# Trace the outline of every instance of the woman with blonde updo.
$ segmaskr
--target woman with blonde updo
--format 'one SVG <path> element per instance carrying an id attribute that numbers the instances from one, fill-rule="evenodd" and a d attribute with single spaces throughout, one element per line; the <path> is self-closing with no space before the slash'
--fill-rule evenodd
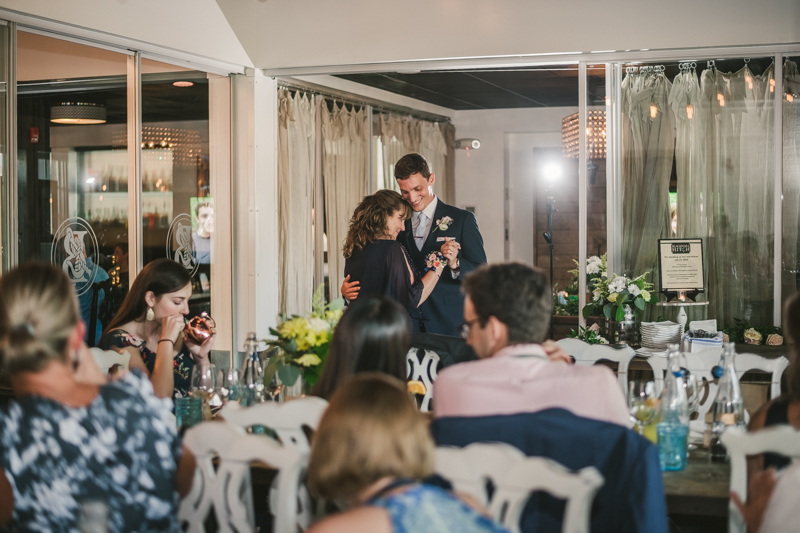
<path id="1" fill-rule="evenodd" d="M 84 343 L 85 325 L 80 319 L 75 293 L 67 276 L 53 265 L 32 263 L 7 272 L 0 280 L 0 365 L 10 376 L 15 398 L 0 413 L 0 529 L 7 531 L 74 531 L 83 505 L 98 502 L 107 509 L 108 531 L 181 531 L 176 516 L 179 496 L 189 492 L 194 468 L 194 457 L 182 448 L 170 415 L 170 402 L 156 398 L 149 380 L 138 372 L 128 373 L 118 381 L 103 385 L 79 379 L 83 367 L 95 365 Z M 93 375 L 100 374 L 95 366 Z"/>
<path id="2" fill-rule="evenodd" d="M 343 248 L 343 254 L 346 259 L 344 272 L 346 281 L 360 282 L 358 297 L 373 296 L 386 296 L 398 302 L 411 315 L 413 331 L 420 331 L 419 320 L 425 320 L 418 308 L 429 296 L 438 282 L 444 267 L 444 262 L 439 268 L 431 269 L 424 275 L 416 271 L 405 247 L 396 240 L 412 212 L 410 205 L 394 190 L 380 190 L 364 198 L 354 211 Z"/>

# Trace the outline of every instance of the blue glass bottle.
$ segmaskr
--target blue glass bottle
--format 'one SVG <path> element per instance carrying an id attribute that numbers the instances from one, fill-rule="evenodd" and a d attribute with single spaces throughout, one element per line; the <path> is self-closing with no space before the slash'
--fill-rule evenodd
<path id="1" fill-rule="evenodd" d="M 669 344 L 667 351 L 668 363 L 665 384 L 660 403 L 659 418 L 657 430 L 660 467 L 664 471 L 682 470 L 686 467 L 688 430 L 689 420 L 688 403 L 679 361 L 680 352 L 677 344 Z"/>

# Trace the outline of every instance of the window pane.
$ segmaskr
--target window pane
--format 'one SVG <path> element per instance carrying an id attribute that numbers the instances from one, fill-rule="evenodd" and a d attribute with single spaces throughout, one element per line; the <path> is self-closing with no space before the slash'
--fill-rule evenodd
<path id="1" fill-rule="evenodd" d="M 123 280 L 127 269 L 127 147 L 124 140 L 127 124 L 126 55 L 19 31 L 18 36 L 18 194 L 19 262 L 35 259 L 50 261 L 63 269 L 71 279 L 78 295 L 83 319 L 87 325 L 87 342 L 93 346 L 121 302 L 127 289 Z"/>
<path id="2" fill-rule="evenodd" d="M 178 261 L 191 273 L 193 293 L 190 304 L 192 315 L 205 311 L 210 313 L 210 288 L 214 225 L 214 199 L 210 196 L 209 181 L 209 92 L 207 74 L 145 59 L 142 63 L 142 162 L 143 264 L 165 257 Z"/>
<path id="3" fill-rule="evenodd" d="M 717 319 L 719 327 L 733 326 L 736 318 L 758 325 L 772 324 L 773 288 L 773 138 L 774 66 L 771 58 L 695 61 L 682 69 L 679 62 L 629 66 L 622 83 L 623 110 L 622 115 L 623 264 L 626 274 L 639 275 L 647 271 L 658 289 L 657 238 L 703 238 L 707 292 L 698 299 L 710 301 L 709 307 L 687 309 L 689 320 L 706 317 Z M 673 313 L 652 305 L 647 310 L 649 318 L 675 319 Z"/>

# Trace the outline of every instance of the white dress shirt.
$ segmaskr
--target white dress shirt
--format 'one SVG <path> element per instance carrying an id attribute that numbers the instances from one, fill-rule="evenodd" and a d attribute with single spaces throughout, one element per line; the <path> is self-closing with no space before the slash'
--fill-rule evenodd
<path id="1" fill-rule="evenodd" d="M 427 241 L 432 225 L 435 212 L 438 202 L 438 198 L 434 195 L 433 199 L 429 204 L 422 212 L 427 218 L 426 222 L 427 226 L 425 233 L 425 237 L 423 241 L 423 246 L 425 241 Z M 412 235 L 417 235 L 417 229 L 420 223 L 419 212 L 414 212 L 411 219 Z"/>

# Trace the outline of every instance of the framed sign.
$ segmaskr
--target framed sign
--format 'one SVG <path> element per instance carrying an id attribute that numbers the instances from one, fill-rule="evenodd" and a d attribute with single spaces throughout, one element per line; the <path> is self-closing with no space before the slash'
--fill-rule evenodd
<path id="1" fill-rule="evenodd" d="M 705 287 L 703 245 L 702 239 L 695 238 L 687 239 L 659 239 L 659 288 L 661 292 L 675 292 L 679 291 L 696 292 L 703 292 Z"/>

